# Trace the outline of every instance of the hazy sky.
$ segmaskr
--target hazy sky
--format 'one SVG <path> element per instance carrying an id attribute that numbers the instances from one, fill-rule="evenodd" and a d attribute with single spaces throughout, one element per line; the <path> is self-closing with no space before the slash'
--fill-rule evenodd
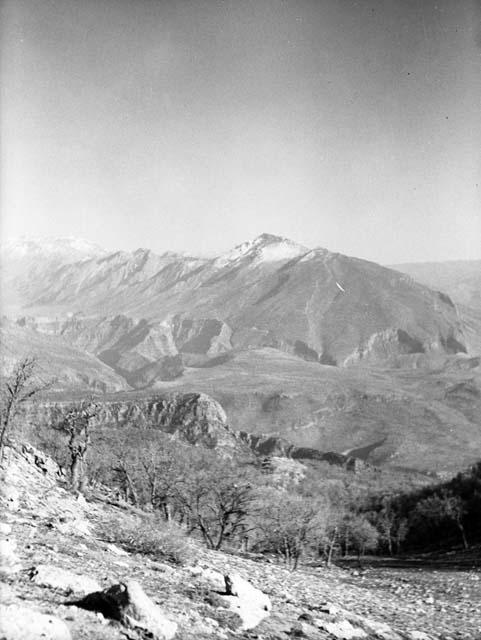
<path id="1" fill-rule="evenodd" d="M 1 182 L 2 236 L 76 235 L 110 248 L 180 250 L 196 253 L 216 253 L 264 232 L 288 236 L 296 241 L 386 263 L 481 257 L 481 58 L 481 6 L 469 0 L 4 0 L 2 6 Z"/>

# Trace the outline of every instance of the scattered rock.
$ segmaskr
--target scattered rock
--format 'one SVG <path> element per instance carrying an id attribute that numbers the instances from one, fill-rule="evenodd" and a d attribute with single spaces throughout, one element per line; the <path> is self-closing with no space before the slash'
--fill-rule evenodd
<path id="1" fill-rule="evenodd" d="M 50 565 L 38 565 L 30 570 L 30 577 L 32 581 L 39 585 L 49 587 L 55 589 L 60 589 L 69 593 L 81 593 L 86 594 L 95 591 L 101 591 L 101 586 L 97 581 L 89 577 L 76 574 L 66 570 Z"/>
<path id="2" fill-rule="evenodd" d="M 12 604 L 10 605 L 0 605 L 0 639 L 5 640 L 50 640 L 71 640 L 71 635 L 65 623 L 57 617 L 40 613 L 32 609 Z"/>
<path id="3" fill-rule="evenodd" d="M 125 583 L 116 584 L 105 590 L 91 593 L 80 601 L 69 603 L 86 609 L 100 612 L 106 617 L 115 619 L 120 621 L 126 626 L 134 629 L 138 628 L 150 633 L 155 640 L 170 640 L 176 634 L 177 624 L 167 619 L 162 611 L 147 596 L 138 582 L 133 580 Z"/>
<path id="4" fill-rule="evenodd" d="M 401 640 L 401 636 L 394 631 L 387 623 L 377 621 L 352 614 L 350 614 L 349 618 L 351 622 L 359 624 L 362 628 L 381 640 Z"/>

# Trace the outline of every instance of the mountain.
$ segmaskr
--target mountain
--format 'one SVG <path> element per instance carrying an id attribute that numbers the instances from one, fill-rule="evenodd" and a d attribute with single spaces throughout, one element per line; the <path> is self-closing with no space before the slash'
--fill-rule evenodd
<path id="1" fill-rule="evenodd" d="M 106 254 L 105 250 L 93 243 L 73 237 L 58 238 L 31 239 L 25 238 L 11 239 L 1 246 L 1 300 L 3 313 L 17 311 L 33 296 L 37 288 L 42 286 L 44 276 L 49 273 L 54 272 L 63 265 L 100 257 Z"/>
<path id="2" fill-rule="evenodd" d="M 23 296 L 23 312 L 54 317 L 75 316 L 81 323 L 84 316 L 111 318 L 120 315 L 150 322 L 162 322 L 174 334 L 191 336 L 179 351 L 205 356 L 211 347 L 213 338 L 219 337 L 217 355 L 231 349 L 274 347 L 320 363 L 343 366 L 360 362 L 390 362 L 399 365 L 400 359 L 417 359 L 424 354 L 430 355 L 463 352 L 467 350 L 462 326 L 453 303 L 447 295 L 432 290 L 395 271 L 370 262 L 319 249 L 310 250 L 287 239 L 264 234 L 223 255 L 209 260 L 168 253 L 159 256 L 147 250 L 114 253 L 66 264 L 57 268 L 38 268 L 40 276 L 16 291 Z"/>
<path id="3" fill-rule="evenodd" d="M 56 379 L 53 389 L 64 399 L 92 391 L 121 394 L 110 401 L 148 402 L 152 395 L 174 393 L 206 393 L 224 406 L 232 430 L 245 433 L 250 445 L 260 451 L 333 452 L 358 451 L 373 464 L 442 472 L 471 463 L 478 456 L 481 391 L 480 368 L 481 332 L 476 309 L 457 307 L 446 292 L 432 289 L 401 272 L 323 249 L 309 249 L 282 237 L 264 234 L 220 256 L 208 259 L 168 252 L 158 255 L 148 250 L 107 253 L 94 248 L 78 253 L 75 242 L 65 258 L 55 241 L 23 256 L 18 246 L 5 270 L 16 278 L 2 278 L 17 301 L 19 313 L 4 321 L 3 345 L 9 361 L 26 352 L 38 354 L 44 376 Z"/>
<path id="4" fill-rule="evenodd" d="M 458 312 L 463 323 L 466 340 L 466 345 L 471 352 L 481 353 L 481 260 L 452 261 L 427 263 L 411 263 L 395 265 L 392 267 L 407 274 L 419 282 L 427 286 L 447 293 L 457 306 Z"/>
<path id="5" fill-rule="evenodd" d="M 76 348 L 63 339 L 43 334 L 21 326 L 16 323 L 3 319 L 0 325 L 0 360 L 2 373 L 8 374 L 18 360 L 26 356 L 34 356 L 37 361 L 36 375 L 39 379 L 41 387 L 45 382 L 50 387 L 58 391 L 73 393 L 106 392 L 114 392 L 130 389 L 126 381 L 108 366 L 92 355 L 80 349 Z"/>
<path id="6" fill-rule="evenodd" d="M 430 287 L 447 293 L 457 305 L 468 306 L 481 312 L 481 260 L 454 261 L 419 263 L 411 263 L 395 265 L 391 267 L 407 274 L 416 280 Z"/>

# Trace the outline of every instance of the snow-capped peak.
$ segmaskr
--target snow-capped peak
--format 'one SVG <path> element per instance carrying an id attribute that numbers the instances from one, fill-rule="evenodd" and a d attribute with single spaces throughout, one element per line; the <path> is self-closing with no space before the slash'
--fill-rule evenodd
<path id="1" fill-rule="evenodd" d="M 247 257 L 255 261 L 256 264 L 263 262 L 273 262 L 286 261 L 298 256 L 302 255 L 308 251 L 307 248 L 292 241 L 286 238 L 264 233 L 252 240 L 243 243 L 216 259 L 215 265 L 220 268 Z"/>
<path id="2" fill-rule="evenodd" d="M 2 246 L 2 253 L 13 259 L 19 259 L 31 257 L 58 258 L 71 262 L 105 255 L 106 251 L 94 243 L 81 238 L 71 237 L 53 237 L 37 238 L 21 237 L 7 240 Z"/>

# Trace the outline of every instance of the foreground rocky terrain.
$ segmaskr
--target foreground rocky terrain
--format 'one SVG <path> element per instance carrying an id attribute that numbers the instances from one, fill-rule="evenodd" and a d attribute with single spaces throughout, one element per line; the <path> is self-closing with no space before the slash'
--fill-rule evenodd
<path id="1" fill-rule="evenodd" d="M 293 638 L 332 639 L 436 640 L 473 639 L 481 637 L 481 614 L 477 605 L 481 592 L 481 574 L 476 570 L 391 569 L 307 567 L 293 572 L 263 559 L 239 554 L 208 551 L 195 541 L 191 542 L 189 557 L 180 566 L 160 557 L 135 553 L 114 543 L 116 522 L 118 528 L 139 523 L 139 512 L 123 503 L 117 503 L 99 489 L 90 491 L 86 498 L 69 493 L 53 462 L 31 446 L 18 444 L 7 449 L 0 492 L 1 519 L 0 536 L 1 607 L 0 636 L 9 640 L 38 639 L 42 623 L 47 625 L 43 637 L 58 640 L 129 639 L 174 637 L 180 640 L 246 638 L 277 640 Z M 130 600 L 119 621 L 100 614 L 98 596 L 86 598 L 93 610 L 85 610 L 85 595 L 109 589 L 109 595 L 129 593 Z M 225 574 L 243 588 L 232 588 L 238 595 L 226 595 Z M 36 617 L 35 612 L 45 614 L 46 618 Z"/>

